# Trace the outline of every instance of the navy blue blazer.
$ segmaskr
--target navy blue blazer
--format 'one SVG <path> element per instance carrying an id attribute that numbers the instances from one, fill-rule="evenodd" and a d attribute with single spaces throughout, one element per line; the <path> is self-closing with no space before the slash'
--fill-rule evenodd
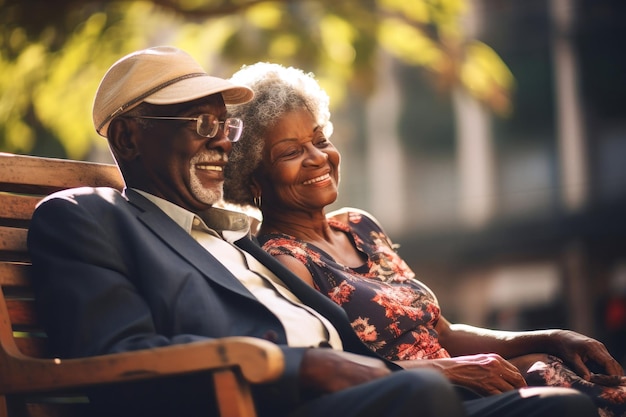
<path id="1" fill-rule="evenodd" d="M 300 402 L 297 386 L 298 371 L 304 349 L 287 347 L 284 328 L 276 316 L 253 296 L 229 271 L 158 207 L 138 193 L 127 189 L 124 195 L 111 188 L 79 188 L 55 193 L 41 202 L 34 213 L 28 236 L 28 244 L 33 264 L 33 282 L 40 312 L 54 353 L 62 357 L 81 357 L 184 343 L 228 336 L 251 336 L 270 340 L 281 346 L 286 358 L 286 370 L 282 378 L 271 387 L 283 404 Z M 323 314 L 337 329 L 344 344 L 344 350 L 368 356 L 378 357 L 360 341 L 352 329 L 343 309 L 303 282 L 247 237 L 236 242 L 239 247 L 252 255 L 272 271 L 304 302 Z"/>

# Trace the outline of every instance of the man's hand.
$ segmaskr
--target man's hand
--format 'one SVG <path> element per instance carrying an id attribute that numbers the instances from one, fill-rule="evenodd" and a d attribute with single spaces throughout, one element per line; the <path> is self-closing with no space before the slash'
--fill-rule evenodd
<path id="1" fill-rule="evenodd" d="M 325 348 L 315 348 L 307 351 L 304 355 L 300 370 L 300 384 L 302 388 L 318 393 L 330 393 L 338 391 L 383 377 L 391 373 L 383 361 L 377 359 Z"/>
<path id="2" fill-rule="evenodd" d="M 515 366 L 497 354 L 477 354 L 443 359 L 400 361 L 396 363 L 405 368 L 433 367 L 441 372 L 454 384 L 466 387 L 482 395 L 488 395 L 497 394 L 523 387 L 527 385 L 523 377 Z"/>

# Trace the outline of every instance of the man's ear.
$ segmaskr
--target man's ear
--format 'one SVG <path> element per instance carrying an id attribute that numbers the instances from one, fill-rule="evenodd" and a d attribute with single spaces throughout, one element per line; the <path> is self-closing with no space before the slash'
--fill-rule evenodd
<path id="1" fill-rule="evenodd" d="M 137 143 L 140 134 L 137 123 L 133 120 L 128 118 L 117 118 L 111 121 L 108 131 L 108 139 L 112 150 L 116 156 L 116 158 L 126 161 L 133 161 L 139 154 Z"/>

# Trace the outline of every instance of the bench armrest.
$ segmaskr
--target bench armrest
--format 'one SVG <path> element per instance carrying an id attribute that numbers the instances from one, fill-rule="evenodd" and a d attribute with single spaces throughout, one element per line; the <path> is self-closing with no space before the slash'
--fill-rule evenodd
<path id="1" fill-rule="evenodd" d="M 269 382 L 279 378 L 284 368 L 283 354 L 279 347 L 269 341 L 248 337 L 228 337 L 214 340 L 129 352 L 76 359 L 41 359 L 28 357 L 18 352 L 5 352 L 4 358 L 0 358 L 3 376 L 0 380 L 0 394 L 28 393 L 85 387 L 120 382 L 157 378 L 201 371 L 212 372 L 215 381 L 216 395 L 221 416 L 254 416 L 255 412 L 249 384 Z"/>
<path id="2" fill-rule="evenodd" d="M 151 349 L 76 359 L 43 359 L 33 358 L 18 354 L 7 358 L 2 366 L 3 375 L 11 374 L 10 378 L 0 378 L 0 389 L 5 393 L 29 392 L 82 386 L 153 378 L 157 376 L 168 376 L 193 372 L 217 370 L 232 367 L 239 367 L 244 378 L 251 383 L 267 382 L 277 379 L 283 371 L 283 356 L 280 348 L 271 342 L 249 337 L 229 337 L 219 339 Z"/>

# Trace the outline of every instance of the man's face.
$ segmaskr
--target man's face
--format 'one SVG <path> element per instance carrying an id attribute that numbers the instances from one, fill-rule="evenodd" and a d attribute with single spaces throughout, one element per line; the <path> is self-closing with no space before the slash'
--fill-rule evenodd
<path id="1" fill-rule="evenodd" d="M 138 153 L 134 165 L 139 164 L 142 172 L 140 184 L 135 185 L 129 184 L 158 196 L 189 210 L 195 212 L 203 210 L 221 200 L 223 191 L 223 169 L 232 146 L 220 127 L 216 136 L 212 138 L 204 137 L 198 134 L 196 129 L 197 121 L 134 119 L 147 127 L 138 128 L 137 147 Z M 226 107 L 220 93 L 184 104 L 162 106 L 148 105 L 144 116 L 171 117 L 197 117 L 202 114 L 213 114 L 221 121 L 226 119 Z"/>

